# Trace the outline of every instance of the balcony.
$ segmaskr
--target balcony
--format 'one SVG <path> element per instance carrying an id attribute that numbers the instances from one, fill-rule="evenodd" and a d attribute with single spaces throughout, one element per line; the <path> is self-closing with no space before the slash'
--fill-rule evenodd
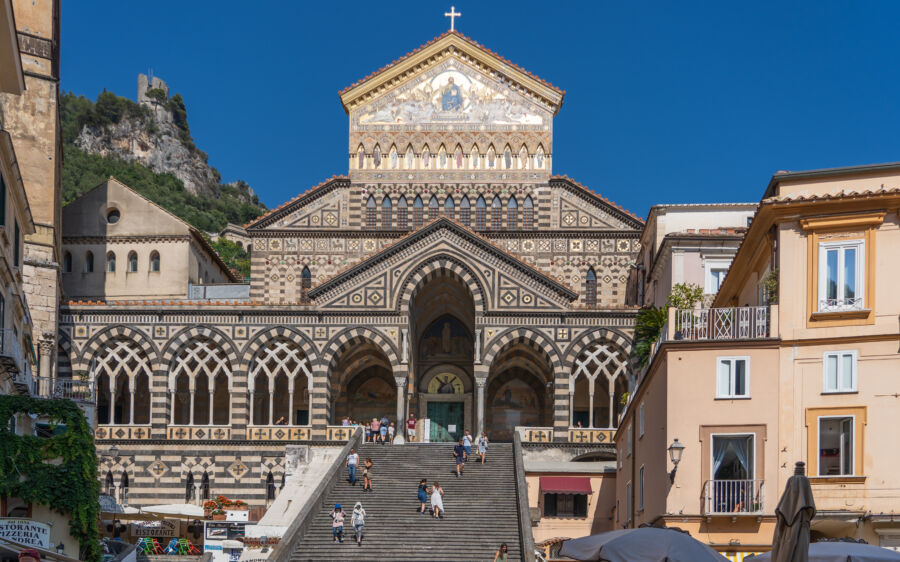
<path id="1" fill-rule="evenodd" d="M 727 515 L 731 516 L 746 515 L 761 515 L 764 508 L 764 480 L 754 480 L 708 480 L 704 486 L 704 514 L 708 516 L 713 515 Z"/>
<path id="2" fill-rule="evenodd" d="M 714 308 L 700 309 L 669 309 L 670 316 L 668 330 L 669 339 L 687 341 L 725 341 L 759 339 L 773 337 L 772 328 L 777 322 L 777 306 L 771 306 Z"/>
<path id="3" fill-rule="evenodd" d="M 43 377 L 34 377 L 34 382 L 35 393 L 52 398 L 66 399 L 81 403 L 94 404 L 96 400 L 93 382 L 79 379 L 54 379 Z"/>
<path id="4" fill-rule="evenodd" d="M 4 369 L 11 374 L 15 374 L 23 372 L 23 354 L 21 345 L 15 332 L 10 329 L 0 330 L 0 368 Z"/>

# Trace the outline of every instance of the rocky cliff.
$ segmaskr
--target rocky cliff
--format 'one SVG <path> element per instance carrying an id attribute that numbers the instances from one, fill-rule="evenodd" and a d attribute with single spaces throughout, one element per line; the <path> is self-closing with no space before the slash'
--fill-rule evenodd
<path id="1" fill-rule="evenodd" d="M 185 104 L 179 93 L 170 97 L 164 83 L 156 79 L 149 84 L 139 85 L 138 103 L 105 91 L 94 101 L 69 93 L 61 96 L 60 116 L 63 134 L 63 199 L 66 204 L 112 175 L 200 229 L 209 232 L 219 231 L 229 222 L 240 224 L 259 216 L 265 209 L 249 185 L 244 180 L 222 185 L 220 173 L 209 164 L 207 154 L 196 147 L 190 133 Z"/>

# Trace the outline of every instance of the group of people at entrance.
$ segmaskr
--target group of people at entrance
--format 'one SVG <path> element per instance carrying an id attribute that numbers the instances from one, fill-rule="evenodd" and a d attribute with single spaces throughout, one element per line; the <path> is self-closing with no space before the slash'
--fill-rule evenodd
<path id="1" fill-rule="evenodd" d="M 383 416 L 380 420 L 374 416 L 370 422 L 364 424 L 365 434 L 365 442 L 370 443 L 393 444 L 395 436 L 396 430 L 394 422 L 390 422 L 387 416 Z M 350 419 L 349 417 L 344 417 L 341 424 L 345 427 L 351 427 L 355 428 L 361 425 L 358 421 Z"/>

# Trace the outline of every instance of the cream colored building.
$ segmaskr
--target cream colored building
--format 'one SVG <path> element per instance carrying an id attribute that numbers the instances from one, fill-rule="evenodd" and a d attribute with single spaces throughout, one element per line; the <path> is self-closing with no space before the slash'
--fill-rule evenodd
<path id="1" fill-rule="evenodd" d="M 26 296 L 24 277 L 24 237 L 36 232 L 12 137 L 5 127 L 4 121 L 0 120 L 0 394 L 24 393 L 31 394 L 38 390 L 32 371 L 32 323 Z M 11 3 L 3 0 L 0 5 L 0 91 L 6 96 L 21 96 L 24 92 L 24 83 Z M 0 102 L 0 119 L 2 119 L 4 106 Z"/>
<path id="2" fill-rule="evenodd" d="M 617 480 L 617 526 L 633 527 L 644 523 L 681 527 L 724 552 L 767 550 L 774 526 L 774 508 L 796 461 L 806 463 L 819 513 L 812 523 L 813 537 L 852 537 L 896 547 L 900 529 L 895 515 L 900 505 L 900 490 L 895 486 L 898 455 L 893 429 L 900 420 L 900 357 L 898 353 L 900 296 L 893 287 L 900 272 L 897 248 L 900 243 L 900 163 L 777 174 L 771 180 L 754 219 L 711 309 L 671 311 L 663 339 L 638 383 L 616 435 L 619 469 Z M 677 440 L 686 447 L 676 472 L 666 450 Z"/>
<path id="3" fill-rule="evenodd" d="M 63 286 L 66 297 L 75 300 L 99 299 L 104 301 L 129 300 L 187 299 L 192 285 L 234 283 L 236 279 L 199 231 L 115 179 L 110 178 L 66 206 L 63 211 Z"/>
<path id="4" fill-rule="evenodd" d="M 645 306 L 664 306 L 673 286 L 682 283 L 694 284 L 703 288 L 706 302 L 710 302 L 718 290 L 757 207 L 756 203 L 714 203 L 710 204 L 677 204 L 655 205 L 651 208 L 641 236 L 641 253 L 632 274 L 629 290 L 629 302 Z"/>
<path id="5" fill-rule="evenodd" d="M 9 54 L 12 49 L 11 42 L 17 44 L 19 62 L 2 66 L 2 73 L 10 76 L 10 67 L 21 74 L 17 81 L 22 92 L 0 92 L 0 119 L 16 150 L 17 163 L 28 198 L 35 231 L 23 235 L 25 239 L 21 270 L 22 278 L 34 326 L 34 347 L 39 356 L 40 376 L 49 381 L 54 374 L 57 353 L 58 311 L 60 302 L 59 263 L 61 192 L 61 137 L 58 106 L 59 90 L 60 2 L 53 0 L 7 0 L 2 2 L 7 38 L 0 50 Z M 15 31 L 10 30 L 11 21 Z"/>

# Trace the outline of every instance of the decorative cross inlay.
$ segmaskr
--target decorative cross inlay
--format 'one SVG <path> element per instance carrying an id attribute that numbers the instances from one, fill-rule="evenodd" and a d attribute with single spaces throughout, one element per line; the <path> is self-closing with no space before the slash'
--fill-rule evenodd
<path id="1" fill-rule="evenodd" d="M 175 435 L 180 439 L 184 439 L 184 437 L 189 434 L 188 433 L 184 428 L 179 428 L 179 429 L 175 431 Z"/>
<path id="2" fill-rule="evenodd" d="M 451 5 L 451 11 L 444 14 L 445 17 L 449 17 L 451 20 L 451 31 L 455 31 L 455 18 L 461 16 L 462 14 L 458 12 L 455 12 L 455 7 Z"/>

